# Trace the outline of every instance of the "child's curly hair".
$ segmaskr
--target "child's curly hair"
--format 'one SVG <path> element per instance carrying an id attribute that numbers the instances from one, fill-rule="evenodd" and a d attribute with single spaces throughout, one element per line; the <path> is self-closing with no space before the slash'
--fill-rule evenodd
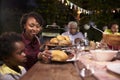
<path id="1" fill-rule="evenodd" d="M 0 59 L 3 60 L 1 59 L 7 56 L 10 56 L 15 49 L 16 49 L 14 45 L 15 41 L 16 42 L 22 41 L 22 39 L 21 35 L 14 32 L 6 32 L 0 35 Z"/>

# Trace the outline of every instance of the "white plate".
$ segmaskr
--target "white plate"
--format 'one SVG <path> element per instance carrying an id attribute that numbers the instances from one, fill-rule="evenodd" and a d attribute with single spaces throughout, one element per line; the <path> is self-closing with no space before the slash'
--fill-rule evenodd
<path id="1" fill-rule="evenodd" d="M 77 61 L 78 59 L 79 58 L 75 58 L 75 56 L 71 59 L 66 60 L 67 62 L 72 61 Z"/>
<path id="2" fill-rule="evenodd" d="M 118 74 L 120 74 L 120 63 L 112 63 L 107 65 L 107 69 Z"/>

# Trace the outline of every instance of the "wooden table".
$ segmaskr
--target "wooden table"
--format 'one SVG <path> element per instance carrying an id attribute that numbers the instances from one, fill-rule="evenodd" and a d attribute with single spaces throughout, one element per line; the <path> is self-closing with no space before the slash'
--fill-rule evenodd
<path id="1" fill-rule="evenodd" d="M 107 65 L 109 64 L 120 63 L 120 59 L 119 61 L 117 58 L 113 61 L 97 61 L 92 58 L 92 54 L 84 54 L 86 55 L 79 56 L 79 61 L 85 65 L 85 66 L 89 65 L 90 68 L 94 69 L 94 76 L 99 80 L 120 80 L 120 74 L 115 73 L 107 69 Z"/>
<path id="2" fill-rule="evenodd" d="M 83 80 L 79 75 L 73 63 L 72 62 L 64 63 L 57 63 L 45 64 L 38 61 L 24 76 L 19 80 Z M 90 77 L 85 80 L 97 80 L 93 77 Z M 78 64 L 81 65 L 81 63 Z"/>

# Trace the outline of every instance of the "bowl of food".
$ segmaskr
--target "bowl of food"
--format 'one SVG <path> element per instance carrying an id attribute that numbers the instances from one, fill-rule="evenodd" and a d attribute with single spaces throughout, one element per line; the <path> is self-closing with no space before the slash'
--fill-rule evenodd
<path id="1" fill-rule="evenodd" d="M 103 39 L 105 42 L 106 43 L 109 45 L 116 46 L 120 46 L 120 33 L 115 33 L 113 34 L 108 32 L 104 32 L 103 35 Z"/>
<path id="2" fill-rule="evenodd" d="M 101 61 L 111 61 L 116 55 L 118 51 L 112 50 L 92 50 L 90 51 L 92 55 L 94 60 Z"/>

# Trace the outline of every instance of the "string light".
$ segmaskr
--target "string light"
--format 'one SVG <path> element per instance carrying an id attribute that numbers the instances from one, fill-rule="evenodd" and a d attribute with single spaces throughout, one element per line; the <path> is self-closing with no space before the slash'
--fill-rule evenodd
<path id="1" fill-rule="evenodd" d="M 64 0 L 62 0 L 62 3 L 64 3 Z"/>
<path id="2" fill-rule="evenodd" d="M 83 13 L 79 10 L 78 9 L 77 14 L 80 14 Z"/>
<path id="3" fill-rule="evenodd" d="M 117 11 L 113 10 L 112 9 L 112 13 L 115 13 Z"/>
<path id="4" fill-rule="evenodd" d="M 65 3 L 66 6 L 69 4 Z"/>
<path id="5" fill-rule="evenodd" d="M 73 3 L 70 3 L 70 9 L 74 8 L 73 7 Z"/>
<path id="6" fill-rule="evenodd" d="M 90 10 L 92 11 L 84 9 L 75 4 L 68 0 L 59 0 L 57 1 L 61 1 L 63 5 L 64 4 L 66 6 L 70 6 L 70 10 L 71 9 L 79 10 L 77 11 L 77 15 L 79 13 L 80 14 L 81 13 L 86 14 L 90 14 L 97 13 L 98 14 L 103 12 L 103 10 Z M 117 9 L 112 9 L 111 12 L 112 13 L 120 12 L 120 8 L 115 8 Z M 105 12 L 110 12 L 108 10 Z"/>
<path id="7" fill-rule="evenodd" d="M 89 14 L 89 11 L 84 9 L 80 7 L 68 0 L 58 0 L 62 2 L 63 5 L 64 3 L 66 7 L 67 5 L 71 7 L 69 8 L 72 9 L 74 8 L 76 11 L 78 8 L 77 14 L 79 11 L 79 15 L 80 13 Z"/>

